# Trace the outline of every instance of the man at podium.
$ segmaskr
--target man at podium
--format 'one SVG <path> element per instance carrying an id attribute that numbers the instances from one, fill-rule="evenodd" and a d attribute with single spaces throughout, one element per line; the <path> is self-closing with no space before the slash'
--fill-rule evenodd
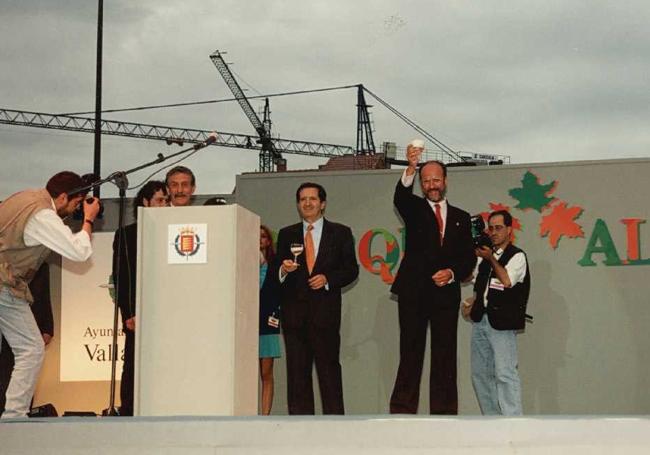
<path id="1" fill-rule="evenodd" d="M 289 414 L 314 414 L 314 401 L 312 381 L 312 367 L 315 362 L 320 389 L 324 414 L 344 414 L 341 366 L 339 361 L 341 309 L 341 289 L 354 281 L 358 275 L 358 265 L 355 257 L 353 236 L 349 227 L 325 219 L 323 215 L 326 205 L 326 191 L 321 185 L 314 183 L 302 183 L 296 193 L 297 208 L 302 222 L 281 229 L 278 236 L 277 261 L 279 269 L 277 275 L 281 284 L 281 307 L 286 354 Z"/>
<path id="2" fill-rule="evenodd" d="M 170 205 L 174 207 L 188 206 L 192 205 L 192 201 L 193 195 L 196 189 L 196 180 L 192 171 L 188 168 L 184 166 L 175 166 L 167 172 L 165 182 L 168 188 Z"/>

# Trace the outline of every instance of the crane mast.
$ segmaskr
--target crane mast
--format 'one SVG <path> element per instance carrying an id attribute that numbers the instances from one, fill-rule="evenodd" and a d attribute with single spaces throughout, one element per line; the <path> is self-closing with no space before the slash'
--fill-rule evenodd
<path id="1" fill-rule="evenodd" d="M 357 142 L 356 155 L 374 155 L 376 152 L 373 136 L 372 125 L 368 108 L 373 106 L 367 105 L 364 95 L 364 88 L 362 84 L 358 84 L 357 119 Z"/>
<path id="2" fill-rule="evenodd" d="M 210 55 L 211 60 L 217 69 L 257 133 L 259 137 L 261 148 L 259 155 L 259 172 L 273 172 L 278 160 L 282 159 L 281 153 L 275 148 L 270 136 L 270 132 L 255 112 L 240 86 L 222 56 L 221 52 L 217 50 Z"/>

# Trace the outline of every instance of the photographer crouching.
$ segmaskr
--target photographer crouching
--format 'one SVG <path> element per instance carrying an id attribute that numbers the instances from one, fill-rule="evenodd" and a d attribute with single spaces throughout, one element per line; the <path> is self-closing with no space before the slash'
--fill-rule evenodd
<path id="1" fill-rule="evenodd" d="M 50 178 L 45 188 L 25 191 L 14 194 L 0 204 L 0 333 L 7 341 L 15 357 L 14 370 L 6 392 L 6 406 L 1 418 L 26 417 L 44 357 L 44 342 L 29 306 L 33 300 L 28 285 L 51 250 L 71 260 L 81 262 L 86 260 L 92 255 L 91 238 L 94 220 L 100 209 L 99 198 L 89 198 L 83 202 L 84 214 L 81 231 L 75 234 L 64 224 L 62 219 L 72 214 L 86 196 L 86 192 L 78 192 L 85 184 L 84 180 L 74 172 L 63 171 Z"/>
<path id="2" fill-rule="evenodd" d="M 490 214 L 488 220 L 488 231 L 492 246 L 478 243 L 475 253 L 479 258 L 475 275 L 473 297 L 462 303 L 463 317 L 472 321 L 471 358 L 472 383 L 483 415 L 522 415 L 521 386 L 518 371 L 518 362 L 516 338 L 517 332 L 524 329 L 527 303 L 530 289 L 530 276 L 525 252 L 511 244 L 512 226 L 512 216 L 504 209 Z"/>

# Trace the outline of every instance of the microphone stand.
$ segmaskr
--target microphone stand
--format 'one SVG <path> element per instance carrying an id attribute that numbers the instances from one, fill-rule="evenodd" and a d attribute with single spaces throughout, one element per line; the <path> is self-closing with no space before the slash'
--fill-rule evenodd
<path id="1" fill-rule="evenodd" d="M 206 140 L 187 148 L 172 154 L 165 156 L 161 153 L 158 154 L 156 159 L 126 171 L 118 171 L 111 174 L 105 178 L 78 189 L 71 191 L 72 194 L 89 191 L 102 185 L 108 182 L 114 183 L 119 189 L 119 204 L 118 227 L 116 233 L 118 246 L 115 267 L 115 272 L 113 277 L 114 285 L 114 293 L 115 297 L 114 301 L 113 324 L 111 354 L 111 371 L 109 407 L 101 412 L 103 416 L 119 416 L 119 413 L 115 406 L 116 384 L 116 366 L 118 354 L 117 338 L 118 336 L 119 306 L 118 304 L 120 283 L 119 282 L 122 246 L 124 229 L 124 214 L 126 202 L 126 190 L 129 184 L 127 175 L 144 169 L 163 162 L 169 159 L 191 151 L 196 151 L 216 142 L 216 135 L 210 135 Z"/>
<path id="2" fill-rule="evenodd" d="M 119 190 L 119 203 L 118 228 L 116 232 L 117 242 L 118 247 L 116 261 L 114 265 L 116 276 L 113 276 L 114 292 L 113 330 L 112 335 L 111 375 L 110 388 L 109 407 L 101 413 L 104 416 L 118 416 L 119 412 L 115 406 L 116 374 L 116 366 L 118 354 L 118 347 L 117 343 L 119 316 L 119 282 L 121 259 L 122 247 L 126 248 L 123 237 L 125 223 L 124 216 L 126 201 L 126 190 L 128 187 L 128 179 L 125 173 L 118 172 L 114 174 L 113 181 Z"/>

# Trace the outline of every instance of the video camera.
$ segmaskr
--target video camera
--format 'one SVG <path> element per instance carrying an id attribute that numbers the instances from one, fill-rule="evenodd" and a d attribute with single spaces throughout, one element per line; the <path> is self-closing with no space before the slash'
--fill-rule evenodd
<path id="1" fill-rule="evenodd" d="M 471 217 L 471 231 L 474 247 L 475 248 L 479 248 L 484 246 L 492 248 L 492 242 L 490 238 L 485 231 L 486 230 L 486 226 L 482 215 L 478 214 Z"/>

